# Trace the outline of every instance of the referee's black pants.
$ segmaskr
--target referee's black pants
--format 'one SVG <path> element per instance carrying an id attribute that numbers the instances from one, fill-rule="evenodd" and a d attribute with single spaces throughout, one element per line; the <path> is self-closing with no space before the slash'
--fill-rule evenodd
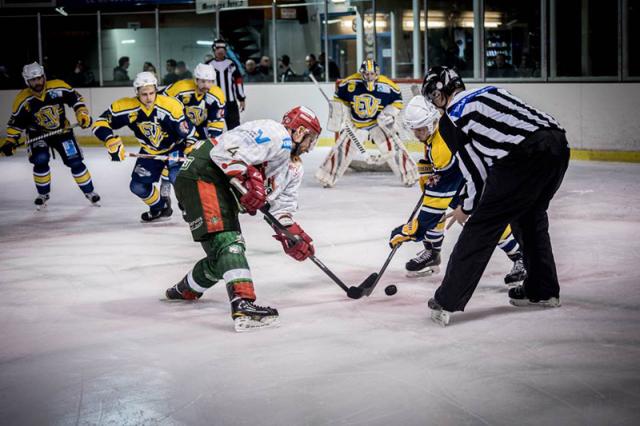
<path id="1" fill-rule="evenodd" d="M 225 106 L 225 119 L 227 130 L 230 130 L 240 125 L 240 116 L 237 101 L 228 101 Z"/>
<path id="2" fill-rule="evenodd" d="M 546 299 L 559 296 L 559 284 L 549 235 L 547 210 L 550 202 L 560 185 L 568 166 L 570 150 L 564 133 L 559 131 L 544 130 L 536 132 L 512 150 L 510 154 L 494 163 L 487 177 L 483 194 L 475 210 L 465 225 L 449 259 L 445 276 L 435 295 L 436 301 L 447 311 L 463 311 L 478 284 L 503 231 L 507 224 L 511 224 L 515 235 L 521 241 L 528 278 L 523 282 L 528 299 Z"/>

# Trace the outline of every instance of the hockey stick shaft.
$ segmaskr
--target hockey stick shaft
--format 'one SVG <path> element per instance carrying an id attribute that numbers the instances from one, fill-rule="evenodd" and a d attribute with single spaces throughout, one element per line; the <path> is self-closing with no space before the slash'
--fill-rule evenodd
<path id="1" fill-rule="evenodd" d="M 129 152 L 126 154 L 130 157 L 148 159 L 163 161 L 172 161 L 183 162 L 187 161 L 187 157 L 174 157 L 166 155 L 158 155 L 139 153 L 135 153 Z"/>
<path id="2" fill-rule="evenodd" d="M 287 237 L 290 241 L 294 242 L 298 241 L 299 237 L 293 234 L 276 218 L 269 212 L 269 206 L 267 205 L 259 209 L 263 214 L 265 219 L 273 228 L 277 228 L 277 230 Z M 315 264 L 327 275 L 341 288 L 346 292 L 350 289 L 325 265 L 314 255 L 310 255 L 309 258 Z M 230 182 L 242 195 L 248 191 L 246 189 L 237 178 L 232 178 Z"/>
<path id="3" fill-rule="evenodd" d="M 67 132 L 79 126 L 78 122 L 71 125 L 71 126 L 59 129 L 30 139 L 28 139 L 16 145 L 18 146 L 27 145 L 45 139 L 49 137 L 62 134 Z"/>
<path id="4" fill-rule="evenodd" d="M 356 135 L 349 118 L 343 122 L 346 124 L 344 129 L 347 134 L 361 154 L 366 154 L 366 150 L 364 146 L 361 142 Z M 312 73 L 308 75 L 322 95 L 326 100 L 328 104 L 330 109 L 332 108 L 331 100 L 328 96 L 324 91 Z"/>

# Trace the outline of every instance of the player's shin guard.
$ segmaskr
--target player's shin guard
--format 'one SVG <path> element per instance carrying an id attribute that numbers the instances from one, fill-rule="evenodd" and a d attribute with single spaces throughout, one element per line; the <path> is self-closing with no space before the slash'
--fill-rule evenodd
<path id="1" fill-rule="evenodd" d="M 405 186 L 413 186 L 419 180 L 419 176 L 416 164 L 395 131 L 383 131 L 381 127 L 377 126 L 370 131 L 372 139 L 380 151 L 383 157 L 387 157 L 387 163 L 395 175 L 399 177 Z"/>
<path id="2" fill-rule="evenodd" d="M 348 168 L 352 160 L 357 154 L 357 148 L 349 138 L 344 130 L 340 135 L 336 144 L 331 150 L 329 154 L 315 174 L 316 179 L 325 187 L 333 187 Z"/>

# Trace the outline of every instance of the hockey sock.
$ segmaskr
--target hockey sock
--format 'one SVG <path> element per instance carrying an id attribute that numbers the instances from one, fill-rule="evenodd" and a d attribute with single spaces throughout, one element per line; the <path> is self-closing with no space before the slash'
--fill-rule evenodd
<path id="1" fill-rule="evenodd" d="M 49 194 L 51 189 L 51 175 L 50 170 L 48 165 L 38 165 L 33 167 L 33 176 L 34 180 L 37 190 L 38 194 L 43 195 Z"/>
<path id="2" fill-rule="evenodd" d="M 83 193 L 89 193 L 94 191 L 91 174 L 83 163 L 79 163 L 78 165 L 71 168 L 71 172 L 74 179 Z"/>

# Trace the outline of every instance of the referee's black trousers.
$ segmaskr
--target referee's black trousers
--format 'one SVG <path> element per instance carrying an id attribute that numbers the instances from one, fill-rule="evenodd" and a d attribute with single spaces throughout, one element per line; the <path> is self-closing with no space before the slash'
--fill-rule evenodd
<path id="1" fill-rule="evenodd" d="M 552 130 L 540 130 L 522 142 L 505 157 L 495 162 L 489 172 L 481 199 L 464 227 L 449 259 L 445 276 L 435 295 L 436 301 L 447 311 L 463 311 L 478 284 L 503 231 L 507 224 L 511 224 L 515 235 L 521 243 L 528 275 L 524 283 L 525 291 L 529 299 L 546 299 L 559 296 L 559 284 L 549 235 L 547 210 L 550 202 L 560 185 L 568 165 L 570 152 L 564 132 Z"/>
<path id="2" fill-rule="evenodd" d="M 225 119 L 227 130 L 230 130 L 240 125 L 240 116 L 237 101 L 228 101 L 225 106 Z"/>

